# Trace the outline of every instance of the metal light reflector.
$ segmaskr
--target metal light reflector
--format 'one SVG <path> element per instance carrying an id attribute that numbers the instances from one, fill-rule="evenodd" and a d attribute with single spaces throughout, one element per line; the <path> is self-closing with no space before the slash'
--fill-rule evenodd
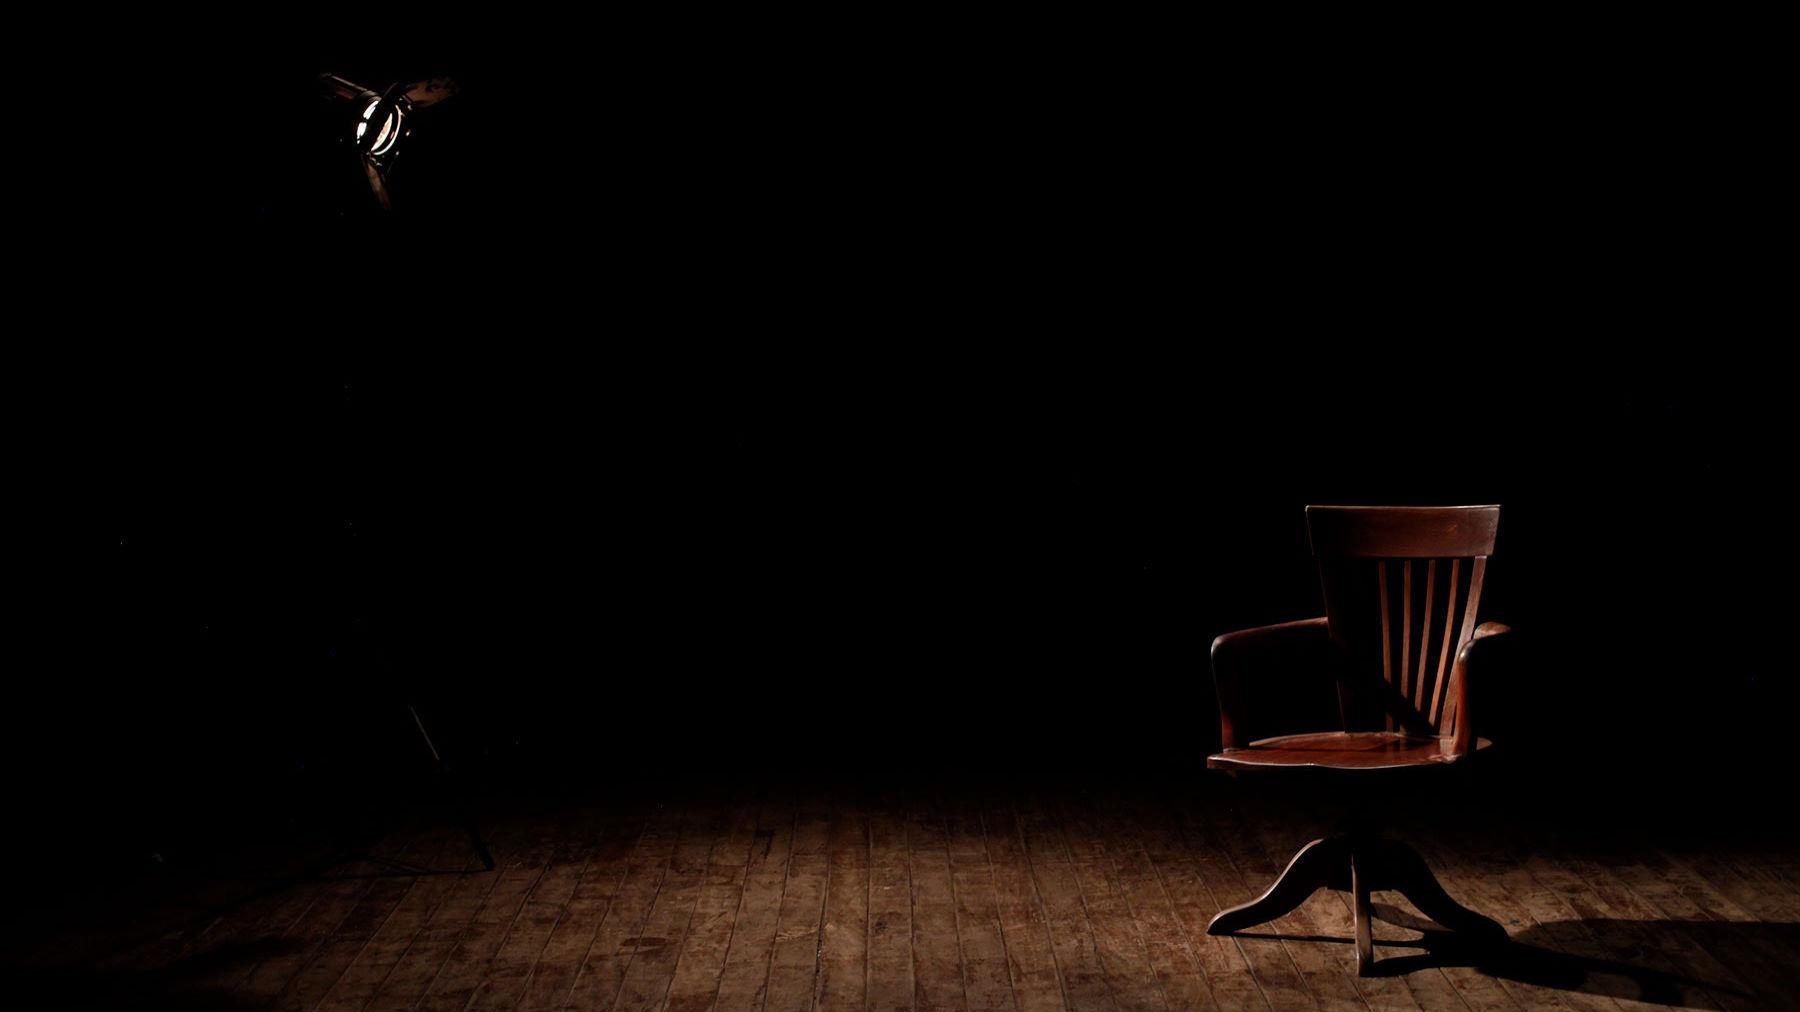
<path id="1" fill-rule="evenodd" d="M 369 88 L 335 75 L 325 74 L 320 76 L 320 84 L 326 98 L 343 111 L 348 132 L 344 138 L 357 152 L 372 192 L 383 208 L 390 206 L 385 179 L 399 152 L 400 143 L 410 132 L 409 120 L 415 109 L 431 106 L 455 93 L 455 85 L 447 78 L 435 78 L 406 85 L 396 84 L 379 94 Z"/>
<path id="2" fill-rule="evenodd" d="M 374 139 L 368 142 L 367 150 L 370 155 L 381 156 L 394 150 L 403 134 L 406 106 L 397 102 L 385 111 Z M 363 142 L 371 126 L 372 120 L 382 106 L 379 98 L 368 104 L 355 128 L 354 138 L 359 144 Z"/>

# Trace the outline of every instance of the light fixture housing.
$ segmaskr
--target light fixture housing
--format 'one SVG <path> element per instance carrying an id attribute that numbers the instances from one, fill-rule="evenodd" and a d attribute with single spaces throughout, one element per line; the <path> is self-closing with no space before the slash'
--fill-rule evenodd
<path id="1" fill-rule="evenodd" d="M 399 154 L 401 145 L 412 129 L 411 122 L 416 110 L 434 105 L 457 92 L 456 84 L 448 78 L 438 77 L 406 84 L 396 83 L 380 93 L 342 77 L 327 73 L 320 76 L 320 87 L 333 108 L 335 120 L 343 125 L 339 138 L 355 151 L 373 195 L 383 209 L 391 208 L 386 178 Z"/>
<path id="2" fill-rule="evenodd" d="M 321 77 L 321 85 L 329 99 L 345 111 L 344 119 L 348 127 L 345 139 L 361 154 L 378 159 L 389 159 L 398 153 L 400 143 L 409 130 L 407 122 L 412 110 L 403 85 L 391 86 L 385 95 L 335 75 L 326 74 Z"/>

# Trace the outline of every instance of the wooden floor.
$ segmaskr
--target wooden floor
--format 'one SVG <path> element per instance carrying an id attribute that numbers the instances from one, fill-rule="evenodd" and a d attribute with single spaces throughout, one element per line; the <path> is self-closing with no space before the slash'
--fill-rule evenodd
<path id="1" fill-rule="evenodd" d="M 1596 843 L 1471 815 L 1410 827 L 1406 836 L 1428 855 L 1452 895 L 1507 925 L 1512 944 L 1474 952 L 1377 895 L 1379 977 L 1356 977 L 1347 897 L 1326 891 L 1257 937 L 1215 938 L 1202 930 L 1215 911 L 1260 893 L 1299 845 L 1325 830 L 1315 806 L 1243 793 L 1123 798 L 1112 792 L 846 793 L 746 790 L 719 797 L 672 796 L 624 804 L 537 803 L 495 819 L 488 828 L 499 869 L 474 872 L 466 838 L 448 824 L 400 830 L 374 842 L 376 852 L 456 873 L 411 875 L 362 860 L 295 877 L 221 875 L 152 888 L 128 913 L 77 910 L 54 929 L 9 943 L 4 977 L 36 998 L 13 1007 L 390 1010 L 535 1009 L 1159 1009 L 1800 1008 L 1800 867 L 1779 848 Z"/>

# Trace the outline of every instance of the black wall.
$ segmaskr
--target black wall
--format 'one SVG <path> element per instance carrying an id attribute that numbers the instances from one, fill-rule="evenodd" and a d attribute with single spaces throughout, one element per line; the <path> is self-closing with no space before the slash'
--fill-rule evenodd
<path id="1" fill-rule="evenodd" d="M 1737 232 L 1760 160 L 1650 82 L 1600 115 L 1540 75 L 1507 88 L 1450 89 L 1451 73 L 1353 75 L 1365 97 L 1282 72 L 1216 30 L 1207 61 L 1172 43 L 980 48 L 922 66 L 906 46 L 841 45 L 808 60 L 713 33 L 659 34 L 654 45 L 343 45 L 226 58 L 217 121 L 244 124 L 217 176 L 174 166 L 152 128 L 110 156 L 134 171 L 96 213 L 124 270 L 96 312 L 120 332 L 173 335 L 153 349 L 85 357 L 47 372 L 64 408 L 43 416 L 74 547 L 44 587 L 43 660 L 14 690 L 27 805 L 61 825 L 109 828 L 100 850 L 200 847 L 223 825 L 298 818 L 299 800 L 393 788 L 418 768 L 405 701 L 417 702 L 457 760 L 506 784 L 731 775 L 1193 777 L 1217 734 L 1205 649 L 1218 632 L 1321 611 L 1303 528 L 1305 503 L 1502 503 L 1504 519 L 1484 611 L 1521 631 L 1520 665 L 1484 712 L 1521 783 L 1605 795 L 1701 794 L 1708 748 L 1790 769 L 1773 738 L 1793 699 L 1779 655 L 1787 384 L 1734 342 L 1758 333 L 1759 259 Z M 465 92 L 426 117 L 394 182 L 396 213 L 376 217 L 304 129 L 311 77 L 323 69 L 372 83 L 449 72 Z M 1707 169 L 1722 159 L 1752 183 L 1729 188 Z"/>

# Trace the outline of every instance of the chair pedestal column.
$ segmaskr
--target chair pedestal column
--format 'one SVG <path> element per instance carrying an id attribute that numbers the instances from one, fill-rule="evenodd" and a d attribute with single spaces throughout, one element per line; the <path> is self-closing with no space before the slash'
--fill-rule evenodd
<path id="1" fill-rule="evenodd" d="M 1368 975 L 1373 965 L 1370 892 L 1398 891 L 1422 913 L 1447 929 L 1487 938 L 1504 939 L 1505 931 L 1498 923 L 1459 904 L 1445 891 L 1416 849 L 1402 842 L 1363 835 L 1348 835 L 1316 839 L 1299 850 L 1279 878 L 1261 897 L 1217 913 L 1207 927 L 1209 935 L 1226 935 L 1276 919 L 1296 909 L 1320 887 L 1352 892 L 1359 975 Z"/>

